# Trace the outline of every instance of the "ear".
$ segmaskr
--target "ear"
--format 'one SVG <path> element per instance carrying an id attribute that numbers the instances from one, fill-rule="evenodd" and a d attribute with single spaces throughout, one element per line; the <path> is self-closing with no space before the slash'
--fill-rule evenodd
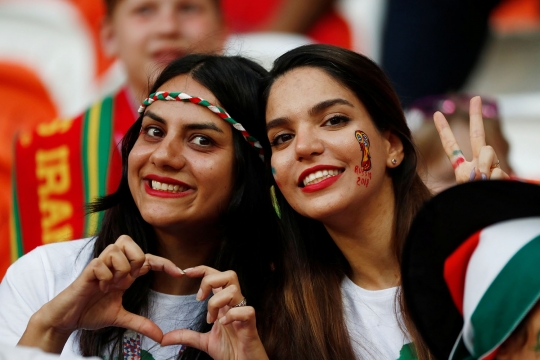
<path id="1" fill-rule="evenodd" d="M 400 165 L 403 160 L 404 156 L 403 144 L 400 137 L 392 131 L 387 131 L 383 134 L 386 140 L 387 155 L 388 153 L 387 160 L 387 168 L 394 168 Z"/>
<path id="2" fill-rule="evenodd" d="M 117 37 L 114 28 L 113 24 L 113 20 L 109 17 L 105 17 L 101 23 L 100 36 L 101 44 L 104 52 L 107 56 L 112 57 L 116 57 L 118 54 L 118 50 Z"/>

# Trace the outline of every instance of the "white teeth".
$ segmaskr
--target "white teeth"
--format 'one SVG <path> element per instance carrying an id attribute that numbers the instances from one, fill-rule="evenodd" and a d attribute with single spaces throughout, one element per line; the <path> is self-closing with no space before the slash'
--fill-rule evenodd
<path id="1" fill-rule="evenodd" d="M 317 183 L 330 177 L 335 176 L 341 173 L 343 171 L 341 170 L 336 169 L 332 169 L 330 170 L 317 171 L 315 172 L 310 174 L 304 178 L 303 182 L 304 186 L 311 185 Z"/>
<path id="2" fill-rule="evenodd" d="M 177 193 L 175 192 L 181 192 L 185 191 L 189 189 L 188 187 L 182 187 L 179 185 L 175 185 L 163 183 L 153 180 L 152 179 L 151 184 L 152 189 L 157 190 L 171 192 Z"/>

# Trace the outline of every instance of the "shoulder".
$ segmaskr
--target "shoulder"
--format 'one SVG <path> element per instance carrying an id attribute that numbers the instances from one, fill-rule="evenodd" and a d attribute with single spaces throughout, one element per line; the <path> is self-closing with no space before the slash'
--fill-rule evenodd
<path id="1" fill-rule="evenodd" d="M 44 245 L 38 247 L 22 257 L 10 266 L 2 282 L 3 286 L 5 282 L 25 286 L 43 286 L 45 283 L 54 288 L 63 288 L 73 281 L 80 273 L 86 265 L 91 260 L 94 246 L 94 239 L 83 239 Z"/>

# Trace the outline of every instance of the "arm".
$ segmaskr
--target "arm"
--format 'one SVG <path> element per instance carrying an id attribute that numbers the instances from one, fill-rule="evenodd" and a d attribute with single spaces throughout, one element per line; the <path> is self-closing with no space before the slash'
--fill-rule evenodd
<path id="1" fill-rule="evenodd" d="M 113 244 L 108 246 L 100 255 L 89 263 L 78 278 L 32 316 L 27 328 L 19 342 L 19 345 L 38 347 L 47 352 L 60 353 L 72 332 L 79 329 L 95 330 L 110 326 L 120 327 L 133 330 L 160 343 L 163 334 L 159 327 L 147 318 L 126 311 L 123 306 L 122 299 L 124 292 L 130 287 L 137 277 L 144 275 L 151 270 L 164 271 L 170 275 L 178 277 L 183 275 L 182 271 L 175 266 L 171 261 L 163 258 L 143 253 L 139 246 L 129 236 L 123 235 Z"/>

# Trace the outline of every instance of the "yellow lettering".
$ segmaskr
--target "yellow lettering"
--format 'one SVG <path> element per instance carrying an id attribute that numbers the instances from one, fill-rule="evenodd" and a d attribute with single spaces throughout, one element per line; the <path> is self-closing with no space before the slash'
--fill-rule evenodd
<path id="1" fill-rule="evenodd" d="M 71 183 L 69 168 L 69 149 L 65 144 L 56 148 L 49 150 L 38 150 L 36 153 L 36 174 L 37 178 L 40 182 L 37 189 L 39 197 L 39 208 L 41 215 L 42 242 L 47 243 L 65 240 L 73 238 L 73 227 L 69 224 L 59 225 L 73 216 L 73 206 L 69 201 L 58 199 L 51 199 L 50 195 L 61 195 L 66 193 L 70 189 Z"/>
<path id="2" fill-rule="evenodd" d="M 71 183 L 69 168 L 69 148 L 65 145 L 64 145 L 57 148 L 49 150 L 38 150 L 36 154 L 36 162 L 37 164 L 36 173 L 38 180 L 45 181 L 38 186 L 38 196 L 47 196 L 51 194 L 63 194 L 69 190 Z"/>
<path id="3" fill-rule="evenodd" d="M 73 122 L 72 120 L 56 120 L 51 122 L 45 123 L 41 123 L 37 126 L 36 130 L 39 136 L 46 137 L 51 136 L 57 134 L 61 134 L 66 132 L 70 129 Z"/>

